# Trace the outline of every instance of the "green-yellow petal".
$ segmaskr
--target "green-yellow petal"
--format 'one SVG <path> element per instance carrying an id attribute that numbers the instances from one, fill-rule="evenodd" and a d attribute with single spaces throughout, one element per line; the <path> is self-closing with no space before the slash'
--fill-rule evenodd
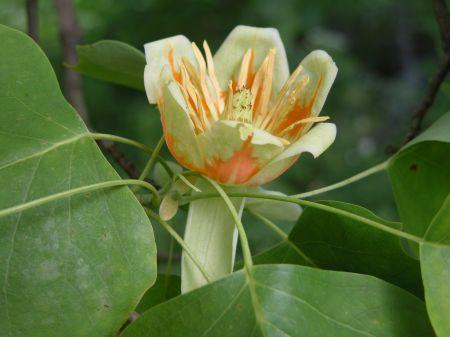
<path id="1" fill-rule="evenodd" d="M 298 140 L 285 149 L 282 153 L 275 158 L 272 162 L 276 162 L 299 155 L 304 152 L 308 152 L 312 154 L 316 158 L 324 152 L 334 141 L 336 137 L 337 130 L 335 124 L 331 123 L 319 123 L 314 127 L 307 133 Z"/>
<path id="2" fill-rule="evenodd" d="M 191 169 L 197 167 L 201 167 L 204 161 L 203 154 L 201 149 L 191 121 L 188 115 L 186 104 L 177 84 L 173 81 L 162 87 L 163 102 L 160 107 L 161 117 L 166 143 L 170 151 L 180 164 Z"/>
<path id="3" fill-rule="evenodd" d="M 309 81 L 305 88 L 301 91 L 300 100 L 304 100 L 307 101 L 314 96 L 316 87 L 319 87 L 312 108 L 311 116 L 313 117 L 318 115 L 321 111 L 327 96 L 336 77 L 338 69 L 329 54 L 322 50 L 315 50 L 309 54 L 302 60 L 301 64 L 303 68 L 303 72 L 309 77 Z"/>
<path id="4" fill-rule="evenodd" d="M 195 57 L 192 50 L 191 43 L 185 36 L 181 35 L 171 37 L 144 44 L 145 55 L 147 64 L 144 71 L 144 83 L 149 102 L 153 104 L 156 103 L 161 91 L 161 84 L 167 81 L 167 79 L 161 79 L 161 75 L 165 66 L 169 67 L 173 66 L 177 71 L 178 67 L 176 62 L 179 58 L 184 57 L 188 59 L 192 64 L 196 64 Z"/>
<path id="5" fill-rule="evenodd" d="M 274 67 L 273 89 L 275 93 L 278 92 L 289 77 L 289 67 L 284 46 L 277 29 L 273 28 L 259 28 L 247 26 L 238 26 L 233 29 L 214 56 L 214 62 L 217 76 L 222 88 L 227 88 L 229 79 L 235 80 L 241 64 L 244 55 L 248 49 L 252 48 L 254 52 L 253 72 L 257 70 L 268 53 L 270 49 L 275 48 L 276 52 Z"/>
<path id="6" fill-rule="evenodd" d="M 219 198 L 211 198 L 209 199 L 197 200 L 190 203 L 184 236 L 185 242 L 202 265 L 204 269 L 213 281 L 229 275 L 233 270 L 237 240 L 238 236 L 234 221 L 225 202 Z M 192 290 L 207 284 L 207 281 L 194 263 L 185 251 L 183 251 L 181 265 L 181 292 L 185 293 Z M 213 192 L 215 191 L 206 180 L 202 180 L 196 185 L 204 192 Z M 238 210 L 239 215 L 241 217 L 244 203 L 244 198 L 233 198 L 234 207 Z M 239 192 L 246 191 L 242 187 L 228 187 L 226 192 Z"/>
<path id="7" fill-rule="evenodd" d="M 326 150 L 335 140 L 337 130 L 335 124 L 331 123 L 319 123 L 298 140 L 289 146 L 281 153 L 275 157 L 246 183 L 250 186 L 258 186 L 274 179 L 286 171 L 295 161 L 301 153 L 308 152 L 312 154 L 316 158 Z"/>

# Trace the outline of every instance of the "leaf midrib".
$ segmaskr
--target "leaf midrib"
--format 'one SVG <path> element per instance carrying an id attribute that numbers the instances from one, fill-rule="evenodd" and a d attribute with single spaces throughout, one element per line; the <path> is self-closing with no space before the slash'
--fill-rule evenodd
<path id="1" fill-rule="evenodd" d="M 54 143 L 50 146 L 44 149 L 18 159 L 16 159 L 5 164 L 1 166 L 0 167 L 0 171 L 11 166 L 13 166 L 17 164 L 28 160 L 33 158 L 42 156 L 49 152 L 50 152 L 62 146 L 64 146 L 75 142 L 85 137 L 91 136 L 90 135 L 90 133 L 82 133 L 70 138 L 67 138 L 61 141 Z"/>

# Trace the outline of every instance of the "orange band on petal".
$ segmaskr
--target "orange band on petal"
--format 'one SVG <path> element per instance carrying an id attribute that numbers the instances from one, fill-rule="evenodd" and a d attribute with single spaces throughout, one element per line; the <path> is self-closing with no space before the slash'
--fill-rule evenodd
<path id="1" fill-rule="evenodd" d="M 292 109 L 277 127 L 276 129 L 276 133 L 279 134 L 290 126 L 302 119 L 305 119 L 311 117 L 312 109 L 316 100 L 319 91 L 322 84 L 322 75 L 318 81 L 315 89 L 311 98 L 309 102 L 301 102 L 301 104 L 297 98 L 295 104 Z M 287 136 L 292 139 L 293 138 L 297 138 L 303 129 L 307 124 L 299 124 L 287 132 Z"/>
<path id="2" fill-rule="evenodd" d="M 242 148 L 234 153 L 228 160 L 215 159 L 212 163 L 207 163 L 201 171 L 209 177 L 223 184 L 231 184 L 235 185 L 244 183 L 251 177 L 258 172 L 259 168 L 257 160 L 251 156 L 253 150 L 251 142 L 251 137 L 249 137 L 243 144 Z"/>
<path id="3" fill-rule="evenodd" d="M 181 72 L 176 70 L 174 60 L 174 50 L 172 49 L 171 48 L 168 54 L 168 62 L 174 79 L 179 83 L 181 83 Z"/>

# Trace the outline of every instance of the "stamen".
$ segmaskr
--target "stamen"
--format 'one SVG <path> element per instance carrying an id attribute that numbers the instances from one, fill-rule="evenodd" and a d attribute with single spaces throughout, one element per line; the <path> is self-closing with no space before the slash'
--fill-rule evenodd
<path id="1" fill-rule="evenodd" d="M 286 133 L 290 131 L 297 126 L 301 124 L 305 124 L 309 123 L 314 124 L 312 123 L 322 122 L 327 120 L 331 117 L 327 116 L 321 116 L 319 117 L 311 117 L 302 119 L 297 121 L 281 131 L 279 134 L 281 136 Z"/>
<path id="2" fill-rule="evenodd" d="M 268 111 L 270 98 L 271 94 L 273 75 L 274 68 L 274 64 L 276 49 L 272 48 L 269 52 L 267 59 L 266 69 L 264 74 L 263 87 L 261 92 L 261 96 L 260 101 L 257 108 L 258 109 L 257 113 L 256 126 L 260 126 L 261 123 L 266 116 Z"/>
<path id="3" fill-rule="evenodd" d="M 187 58 L 183 57 L 182 57 L 180 63 L 181 61 L 183 65 L 186 69 L 189 75 L 190 79 L 195 86 L 199 87 L 200 85 L 200 78 L 199 78 L 196 70 L 192 64 L 191 64 Z"/>
<path id="4" fill-rule="evenodd" d="M 188 112 L 191 119 L 194 125 L 194 129 L 195 129 L 197 133 L 203 132 L 204 131 L 203 126 L 201 122 L 196 113 L 196 109 L 192 106 L 189 94 L 185 88 L 180 84 L 178 84 L 179 87 L 183 95 L 188 106 Z"/>
<path id="5" fill-rule="evenodd" d="M 175 69 L 174 56 L 174 52 L 173 48 L 171 48 L 168 54 L 168 61 L 173 77 L 174 78 L 176 82 L 180 82 L 181 78 L 180 72 Z"/>
<path id="6" fill-rule="evenodd" d="M 218 120 L 218 114 L 215 106 L 211 98 L 206 82 L 206 65 L 205 61 L 201 52 L 194 42 L 192 44 L 193 51 L 197 60 L 199 66 L 200 72 L 200 83 L 203 95 L 204 98 L 209 111 L 212 116 L 214 120 Z"/>
<path id="7" fill-rule="evenodd" d="M 188 94 L 193 106 L 197 107 L 197 97 L 195 91 L 194 86 L 191 81 L 191 79 L 187 71 L 185 64 L 182 62 L 180 62 L 180 66 L 182 78 L 182 84 L 185 88 Z"/>
<path id="8" fill-rule="evenodd" d="M 279 139 L 284 145 L 288 145 L 292 143 L 288 140 L 282 137 L 277 137 L 277 139 Z"/>
<path id="9" fill-rule="evenodd" d="M 239 73 L 238 80 L 237 84 L 238 88 L 241 88 L 248 85 L 248 81 L 251 69 L 250 70 L 251 64 L 251 62 L 253 58 L 253 51 L 252 49 L 248 49 L 243 58 L 241 64 L 240 72 Z"/>
<path id="10" fill-rule="evenodd" d="M 274 115 L 273 118 L 267 127 L 267 130 L 273 131 L 279 129 L 284 124 L 288 123 L 289 126 L 291 121 L 287 121 L 286 118 L 293 108 L 297 103 L 298 98 L 298 94 L 302 92 L 304 88 L 309 82 L 310 79 L 308 75 L 304 75 L 301 79 L 290 93 L 288 97 L 289 101 L 283 100 Z"/>
<path id="11" fill-rule="evenodd" d="M 271 120 L 273 125 L 273 123 L 278 120 L 278 117 L 280 113 L 280 108 L 285 100 L 285 96 L 287 95 L 289 89 L 298 77 L 303 70 L 301 63 L 294 71 L 286 82 L 281 89 L 278 95 L 274 105 L 272 109 L 272 113 L 268 115 L 260 127 L 264 129 L 269 129 L 268 125 Z"/>
<path id="12" fill-rule="evenodd" d="M 203 49 L 204 47 L 206 57 L 208 74 L 212 84 L 216 92 L 216 94 L 218 102 L 218 106 L 219 114 L 223 111 L 224 105 L 224 100 L 222 96 L 222 90 L 216 76 L 215 71 L 213 60 L 213 58 L 208 44 L 206 40 L 203 43 Z"/>
<path id="13" fill-rule="evenodd" d="M 209 129 L 211 125 L 209 119 L 202 103 L 200 97 L 198 97 L 197 105 L 198 107 L 199 114 L 202 120 L 204 125 L 205 125 L 205 129 Z"/>
<path id="14" fill-rule="evenodd" d="M 233 83 L 231 79 L 228 84 L 229 91 L 228 89 L 227 94 L 227 99 L 226 103 L 225 108 L 221 116 L 221 118 L 225 120 L 230 119 L 231 119 L 232 114 L 233 100 Z"/>
<path id="15" fill-rule="evenodd" d="M 187 111 L 185 111 L 186 114 L 191 125 L 194 130 L 197 130 L 197 128 L 191 116 L 191 113 L 190 108 L 188 103 L 187 105 Z M 183 92 L 184 89 L 180 83 L 176 83 L 180 89 L 182 93 L 186 100 L 186 97 Z"/>
<path id="16" fill-rule="evenodd" d="M 256 73 L 254 77 L 251 89 L 252 97 L 252 102 L 251 102 L 253 109 L 254 116 L 253 117 L 254 121 L 256 119 L 257 111 L 258 108 L 261 95 L 261 91 L 260 90 L 262 86 L 265 71 L 267 67 L 268 60 L 267 56 L 263 61 Z"/>
<path id="17" fill-rule="evenodd" d="M 264 74 L 264 72 L 266 68 L 268 60 L 265 58 L 262 63 L 260 67 L 257 71 L 254 78 L 251 89 L 252 95 L 253 93 L 252 105 L 254 106 L 256 105 L 256 101 L 258 94 L 259 89 L 261 86 L 263 80 Z"/>

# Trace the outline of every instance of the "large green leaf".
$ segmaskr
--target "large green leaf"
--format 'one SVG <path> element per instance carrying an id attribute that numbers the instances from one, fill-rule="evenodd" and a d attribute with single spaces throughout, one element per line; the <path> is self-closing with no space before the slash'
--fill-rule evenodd
<path id="1" fill-rule="evenodd" d="M 137 49 L 125 43 L 111 40 L 103 40 L 90 45 L 77 46 L 78 62 L 76 65 L 68 65 L 73 69 L 85 75 L 102 80 L 131 87 L 137 89 L 144 90 L 143 76 L 144 72 L 144 68 L 146 63 L 144 54 Z"/>
<path id="2" fill-rule="evenodd" d="M 435 329 L 438 335 L 443 337 L 450 336 L 450 322 L 449 318 L 450 310 L 450 194 L 441 209 L 435 217 L 425 235 L 424 241 L 420 246 L 420 251 L 421 265 L 424 282 L 426 302 L 429 315 Z"/>
<path id="3" fill-rule="evenodd" d="M 67 198 L 5 217 L 0 219 L 0 335 L 11 337 L 54 337 L 113 336 L 154 280 L 156 275 L 156 250 L 151 225 L 140 205 L 126 186 Z M 75 111 L 63 98 L 54 73 L 44 54 L 31 39 L 24 34 L 0 25 L 0 210 L 35 199 L 92 183 L 120 179 L 103 156 Z"/>
<path id="4" fill-rule="evenodd" d="M 218 281 L 173 299 L 149 310 L 125 330 L 123 337 L 174 337 L 178 336 L 189 337 L 209 336 L 214 337 L 284 336 L 319 337 L 329 336 L 350 337 L 370 336 L 375 337 L 426 337 L 434 335 L 426 314 L 424 303 L 409 293 L 397 287 L 370 276 L 314 269 L 307 267 L 287 265 L 265 265 L 251 268 L 248 272 L 242 270 Z"/>
<path id="5" fill-rule="evenodd" d="M 418 236 L 422 237 L 435 214 L 439 210 L 450 190 L 450 112 L 448 112 L 423 133 L 407 145 L 395 156 L 390 161 L 388 170 L 392 183 L 396 200 L 401 218 L 404 225 L 404 230 Z"/>
<path id="6" fill-rule="evenodd" d="M 257 263 L 282 263 L 313 264 L 321 268 L 335 270 L 361 273 L 376 276 L 410 291 L 419 296 L 423 296 L 423 290 L 418 261 L 408 256 L 404 251 L 398 238 L 353 219 L 314 208 L 309 207 L 304 210 L 297 223 L 285 241 L 256 257 Z M 397 229 L 401 229 L 401 224 L 384 220 L 378 217 L 368 210 L 358 206 L 342 202 L 332 201 L 323 202 L 323 204 L 367 218 Z"/>
<path id="7" fill-rule="evenodd" d="M 448 317 L 450 310 L 450 246 L 448 238 L 450 231 L 450 218 L 448 214 L 448 202 L 444 202 L 450 192 L 450 111 L 437 121 L 428 129 L 408 144 L 395 156 L 390 160 L 388 171 L 390 175 L 400 215 L 404 224 L 404 230 L 424 239 L 420 246 L 420 254 L 421 266 L 428 312 L 437 334 L 441 337 L 450 336 L 450 326 Z"/>
<path id="8" fill-rule="evenodd" d="M 284 264 L 292 264 L 310 266 L 316 266 L 316 264 L 304 254 L 296 244 L 290 240 L 289 236 L 288 238 L 284 240 L 267 250 L 253 257 L 255 264 L 275 264 L 279 263 Z M 239 263 L 236 267 L 238 269 L 242 268 L 243 264 Z"/>

